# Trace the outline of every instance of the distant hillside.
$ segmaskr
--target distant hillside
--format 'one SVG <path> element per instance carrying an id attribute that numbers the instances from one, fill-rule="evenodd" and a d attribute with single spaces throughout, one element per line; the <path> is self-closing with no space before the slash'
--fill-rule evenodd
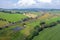
<path id="1" fill-rule="evenodd" d="M 0 8 L 0 11 L 4 10 L 7 11 L 21 11 L 26 12 L 30 12 L 35 11 L 33 12 L 45 11 L 60 11 L 60 9 L 44 9 L 34 8 L 22 9 L 8 9 Z"/>

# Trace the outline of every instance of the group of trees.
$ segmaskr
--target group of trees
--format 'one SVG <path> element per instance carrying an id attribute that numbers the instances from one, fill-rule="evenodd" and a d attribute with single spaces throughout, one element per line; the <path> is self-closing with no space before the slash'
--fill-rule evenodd
<path id="1" fill-rule="evenodd" d="M 3 10 L 1 12 L 7 13 L 11 13 L 11 11 L 7 11 Z"/>
<path id="2" fill-rule="evenodd" d="M 22 20 L 23 22 L 28 21 L 28 18 L 25 18 Z"/>
<path id="3" fill-rule="evenodd" d="M 6 19 L 0 18 L 0 20 L 4 21 L 8 21 Z"/>
<path id="4" fill-rule="evenodd" d="M 57 21 L 60 25 L 60 20 L 58 20 Z"/>
<path id="5" fill-rule="evenodd" d="M 0 12 L 8 13 L 13 14 L 14 13 L 23 14 L 23 13 L 19 11 L 9 10 L 0 10 Z"/>
<path id="6" fill-rule="evenodd" d="M 1 31 L 3 28 L 0 28 Z"/>
<path id="7" fill-rule="evenodd" d="M 1 21 L 8 21 L 6 19 L 0 18 Z M 9 21 L 7 22 L 11 23 L 13 22 Z"/>
<path id="8" fill-rule="evenodd" d="M 1 30 L 5 28 L 8 28 L 10 26 L 3 26 L 5 27 L 0 27 L 0 31 Z"/>
<path id="9" fill-rule="evenodd" d="M 5 26 L 2 28 L 0 28 L 1 31 L 3 28 L 7 28 L 11 25 L 13 25 L 17 23 L 22 23 L 25 28 L 25 24 L 26 25 L 24 22 L 29 20 L 29 18 L 25 18 L 19 21 L 13 22 L 5 20 L 7 19 L 0 18 L 0 20 L 9 22 L 10 24 Z"/>
<path id="10" fill-rule="evenodd" d="M 4 28 L 8 28 L 8 26 L 3 26 L 5 27 L 0 27 L 0 31 L 1 30 Z M 1 21 L 8 21 L 6 19 L 0 18 Z"/>
<path id="11" fill-rule="evenodd" d="M 60 24 L 60 20 L 55 21 L 57 22 L 52 22 L 52 23 L 48 25 L 44 22 L 40 22 L 40 26 L 38 25 L 35 26 L 33 31 L 32 29 L 30 33 L 32 34 L 30 35 L 25 39 L 28 40 L 32 40 L 35 36 L 39 35 L 39 32 L 46 28 L 51 27 L 53 27 L 57 25 L 58 24 Z"/>

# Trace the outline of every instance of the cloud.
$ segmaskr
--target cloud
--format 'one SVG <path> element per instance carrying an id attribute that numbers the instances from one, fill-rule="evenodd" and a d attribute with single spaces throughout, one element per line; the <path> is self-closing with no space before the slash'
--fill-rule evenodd
<path id="1" fill-rule="evenodd" d="M 37 2 L 41 3 L 41 2 L 45 3 L 49 3 L 53 0 L 19 0 L 16 4 L 16 5 L 23 6 L 29 6 L 39 4 Z"/>
<path id="2" fill-rule="evenodd" d="M 36 4 L 36 1 L 34 0 L 20 0 L 14 5 L 23 6 L 30 6 Z"/>
<path id="3" fill-rule="evenodd" d="M 60 0 L 1 0 L 0 3 L 0 7 L 9 8 L 60 8 Z"/>
<path id="4" fill-rule="evenodd" d="M 19 7 L 22 8 L 28 8 L 39 7 L 43 6 L 45 3 L 45 6 L 47 2 L 48 4 L 52 2 L 52 0 L 17 0 L 19 1 L 15 4 L 13 5 L 17 6 L 18 9 Z"/>
<path id="5" fill-rule="evenodd" d="M 51 0 L 37 0 L 40 2 L 47 3 L 51 3 L 53 1 Z"/>

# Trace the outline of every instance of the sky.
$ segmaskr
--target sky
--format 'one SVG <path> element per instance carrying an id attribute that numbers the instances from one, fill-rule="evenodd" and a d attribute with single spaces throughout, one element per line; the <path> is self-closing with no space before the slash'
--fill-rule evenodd
<path id="1" fill-rule="evenodd" d="M 60 9 L 60 0 L 0 0 L 0 8 L 5 8 L 9 9 L 16 8 L 22 9 L 27 8 L 38 8 L 51 9 Z"/>

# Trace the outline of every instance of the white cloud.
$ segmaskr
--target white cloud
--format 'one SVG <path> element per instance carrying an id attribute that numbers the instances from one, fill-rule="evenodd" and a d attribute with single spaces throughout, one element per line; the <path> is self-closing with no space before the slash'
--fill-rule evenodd
<path id="1" fill-rule="evenodd" d="M 34 4 L 35 4 L 37 3 L 33 0 L 19 0 L 16 5 L 23 6 L 30 6 Z"/>
<path id="2" fill-rule="evenodd" d="M 40 2 L 47 3 L 51 3 L 53 1 L 51 0 L 37 0 Z"/>
<path id="3" fill-rule="evenodd" d="M 57 1 L 53 0 L 19 0 L 15 2 L 13 1 L 4 1 L 4 0 L 1 2 L 0 0 L 0 7 L 9 8 L 60 8 L 60 0 L 55 0 Z"/>
<path id="4" fill-rule="evenodd" d="M 43 3 L 51 3 L 52 0 L 17 0 L 19 1 L 15 4 L 13 4 L 19 7 L 28 7 L 36 5 L 38 5 L 38 3 L 36 2 Z"/>

